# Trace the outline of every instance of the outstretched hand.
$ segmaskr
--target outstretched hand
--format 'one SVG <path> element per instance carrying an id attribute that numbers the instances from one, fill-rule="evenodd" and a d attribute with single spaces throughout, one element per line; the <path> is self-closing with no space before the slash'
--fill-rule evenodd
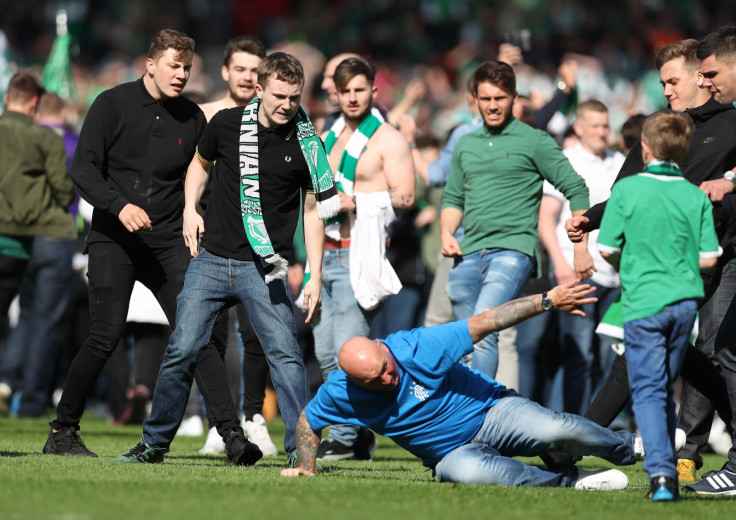
<path id="1" fill-rule="evenodd" d="M 578 307 L 590 303 L 594 303 L 598 301 L 598 297 L 588 297 L 597 289 L 589 284 L 584 284 L 578 285 L 581 280 L 575 280 L 569 283 L 560 285 L 548 292 L 548 296 L 553 302 L 555 308 L 574 315 L 585 316 L 585 313 Z"/>

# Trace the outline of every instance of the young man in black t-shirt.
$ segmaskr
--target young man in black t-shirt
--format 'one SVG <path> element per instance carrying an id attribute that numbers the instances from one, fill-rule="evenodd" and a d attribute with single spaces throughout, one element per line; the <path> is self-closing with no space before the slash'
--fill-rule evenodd
<path id="1" fill-rule="evenodd" d="M 161 462 L 168 449 L 185 409 L 198 352 L 202 349 L 218 315 L 226 308 L 242 302 L 261 341 L 269 363 L 286 429 L 285 448 L 291 463 L 295 454 L 295 428 L 299 413 L 310 397 L 306 373 L 298 344 L 289 288 L 283 273 L 277 275 L 279 263 L 288 260 L 302 200 L 305 241 L 312 276 L 304 287 L 309 322 L 320 302 L 322 253 L 324 241 L 324 226 L 317 214 L 317 204 L 309 169 L 301 148 L 295 123 L 304 81 L 303 69 L 295 58 L 285 53 L 272 53 L 258 67 L 257 104 L 222 110 L 213 116 L 197 147 L 197 154 L 190 164 L 185 185 L 184 236 L 193 258 L 178 302 L 177 327 L 172 335 L 156 386 L 151 417 L 144 423 L 143 442 L 115 460 L 119 462 Z M 209 168 L 216 159 L 219 171 L 209 180 L 211 191 L 204 220 L 195 209 L 207 183 Z M 245 464 L 254 464 L 262 453 L 256 448 L 246 450 L 239 459 Z M 255 160 L 256 180 L 248 180 L 242 171 Z M 262 248 L 271 245 L 270 254 L 264 254 Z"/>

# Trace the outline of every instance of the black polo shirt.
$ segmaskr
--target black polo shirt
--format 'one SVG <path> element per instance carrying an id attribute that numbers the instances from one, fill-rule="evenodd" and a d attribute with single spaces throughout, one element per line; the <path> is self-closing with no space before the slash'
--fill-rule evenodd
<path id="1" fill-rule="evenodd" d="M 211 119 L 197 147 L 197 152 L 202 159 L 209 162 L 217 161 L 216 168 L 212 168 L 208 181 L 210 192 L 208 203 L 204 218 L 206 230 L 201 242 L 202 247 L 218 256 L 240 260 L 252 260 L 257 257 L 250 247 L 243 223 L 241 212 L 240 192 L 239 141 L 243 106 L 221 110 Z M 272 130 L 256 122 L 258 129 L 260 196 L 264 222 L 275 252 L 288 259 L 291 253 L 293 239 L 299 215 L 302 190 L 312 190 L 310 174 L 296 135 L 296 127 L 293 120 Z"/>
<path id="2" fill-rule="evenodd" d="M 114 242 L 137 245 L 143 243 L 150 246 L 163 247 L 182 245 L 182 217 L 184 202 L 183 186 L 187 168 L 194 154 L 196 145 L 206 125 L 205 116 L 196 104 L 183 97 L 157 101 L 146 90 L 143 79 L 111 88 L 100 94 L 90 108 L 83 125 L 71 168 L 71 177 L 80 195 L 95 207 L 88 242 Z M 153 231 L 129 233 L 117 217 L 128 202 L 141 207 L 150 216 Z"/>

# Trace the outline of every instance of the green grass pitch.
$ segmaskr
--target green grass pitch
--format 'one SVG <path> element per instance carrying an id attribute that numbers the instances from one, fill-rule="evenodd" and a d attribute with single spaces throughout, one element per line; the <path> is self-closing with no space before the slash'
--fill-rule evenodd
<path id="1" fill-rule="evenodd" d="M 697 520 L 734 518 L 736 497 L 707 498 L 684 494 L 679 503 L 655 504 L 645 499 L 648 483 L 640 464 L 621 468 L 630 478 L 629 490 L 616 492 L 597 492 L 550 488 L 508 488 L 474 485 L 454 485 L 435 482 L 419 460 L 381 436 L 374 462 L 345 461 L 325 464 L 327 473 L 314 478 L 284 478 L 278 474 L 285 465 L 285 455 L 265 458 L 253 467 L 236 467 L 229 465 L 225 456 L 205 456 L 197 454 L 205 438 L 177 438 L 162 465 L 126 465 L 113 463 L 114 457 L 130 449 L 140 438 L 141 426 L 110 426 L 101 418 L 84 416 L 81 433 L 88 447 L 100 455 L 96 460 L 42 455 L 41 451 L 49 430 L 47 421 L 0 418 L 0 520 L 51 519 L 66 520 L 103 519 L 216 519 L 259 520 L 284 519 L 450 519 L 454 520 L 507 519 L 563 519 L 668 520 L 682 519 Z M 283 443 L 283 426 L 278 419 L 268 426 L 278 447 Z M 708 454 L 702 472 L 720 467 L 726 458 Z M 612 466 L 601 459 L 587 458 L 580 463 L 586 470 Z M 531 464 L 542 464 L 538 459 L 528 459 Z"/>

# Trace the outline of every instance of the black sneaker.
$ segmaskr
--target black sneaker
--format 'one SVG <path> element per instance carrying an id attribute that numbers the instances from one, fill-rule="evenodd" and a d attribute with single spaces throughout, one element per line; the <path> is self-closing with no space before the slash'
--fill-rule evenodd
<path id="1" fill-rule="evenodd" d="M 122 463 L 161 463 L 164 459 L 165 450 L 152 447 L 143 442 L 140 442 L 127 452 L 115 458 L 115 462 Z"/>
<path id="2" fill-rule="evenodd" d="M 249 441 L 242 428 L 238 426 L 227 432 L 223 438 L 226 454 L 233 465 L 252 465 L 262 458 L 263 454 L 258 445 Z"/>
<path id="3" fill-rule="evenodd" d="M 354 456 L 355 460 L 361 460 L 372 461 L 374 453 L 377 447 L 377 440 L 375 434 L 368 428 L 360 428 L 356 442 L 353 446 Z"/>
<path id="4" fill-rule="evenodd" d="M 44 454 L 50 454 L 74 456 L 85 457 L 97 457 L 97 455 L 86 448 L 85 444 L 77 434 L 75 426 L 63 427 L 58 433 L 52 429 L 44 446 L 43 451 Z"/>
<path id="5" fill-rule="evenodd" d="M 650 490 L 647 496 L 649 498 L 654 502 L 665 501 L 677 501 L 679 498 L 679 488 L 677 480 L 666 476 L 662 476 L 651 479 L 650 484 Z"/>
<path id="6" fill-rule="evenodd" d="M 684 489 L 690 492 L 706 495 L 736 495 L 736 473 L 730 471 L 725 469 L 713 470 L 704 474 L 699 482 L 684 486 Z"/>
<path id="7" fill-rule="evenodd" d="M 347 460 L 355 458 L 355 453 L 353 447 L 348 446 L 332 438 L 329 437 L 321 442 L 317 454 L 317 460 Z"/>

